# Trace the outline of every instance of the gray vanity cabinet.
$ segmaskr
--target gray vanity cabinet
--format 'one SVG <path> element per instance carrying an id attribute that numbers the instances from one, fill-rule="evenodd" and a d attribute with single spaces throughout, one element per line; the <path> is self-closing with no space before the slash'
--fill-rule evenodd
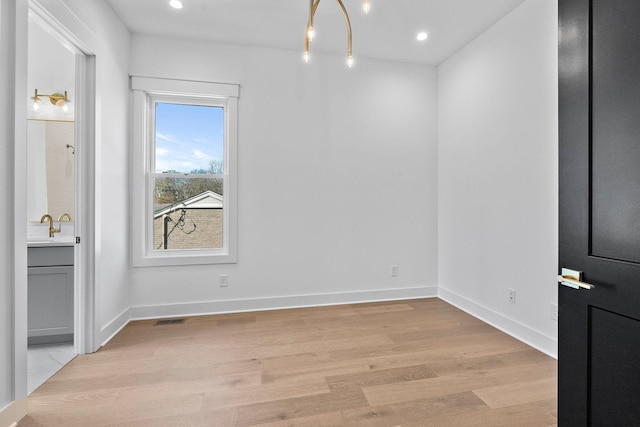
<path id="1" fill-rule="evenodd" d="M 74 320 L 74 269 L 73 265 L 74 257 L 74 246 L 50 246 L 46 247 L 28 247 L 28 344 L 42 344 L 66 342 L 73 342 Z"/>

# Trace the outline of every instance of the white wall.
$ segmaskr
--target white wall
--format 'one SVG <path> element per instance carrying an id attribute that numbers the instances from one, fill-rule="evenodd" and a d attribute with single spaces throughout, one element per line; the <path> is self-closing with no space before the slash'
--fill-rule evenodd
<path id="1" fill-rule="evenodd" d="M 342 57 L 314 55 L 313 63 L 305 65 L 298 52 L 133 35 L 130 67 L 133 75 L 209 81 L 240 84 L 239 121 L 239 219 L 238 264 L 228 265 L 149 268 L 132 269 L 132 316 L 137 317 L 248 309 L 434 295 L 437 282 L 437 157 L 436 146 L 437 106 L 436 71 L 433 67 L 360 59 L 352 70 L 346 68 Z M 229 274 L 229 288 L 218 287 L 218 274 Z M 399 277 L 390 278 L 389 265 L 399 264 Z"/>
<path id="2" fill-rule="evenodd" d="M 439 272 L 440 296 L 523 339 L 550 354 L 556 354 L 557 322 L 550 319 L 550 304 L 557 301 L 557 131 L 557 6 L 555 0 L 528 0 L 440 66 L 438 74 L 439 82 Z M 507 301 L 507 288 L 515 288 L 517 297 L 515 305 Z"/>
<path id="3" fill-rule="evenodd" d="M 13 285 L 14 263 L 12 253 L 14 240 L 11 227 L 0 227 L 0 377 L 4 379 L 0 383 L 0 410 L 4 409 L 13 399 L 13 365 L 12 361 L 14 348 L 13 335 Z M 10 206 L 13 202 L 14 167 L 13 162 L 13 104 L 11 96 L 9 100 L 0 99 L 0 193 L 1 201 L 4 206 Z M 15 31 L 12 24 L 15 14 L 12 3 L 7 0 L 3 0 L 0 4 L 0 58 L 12 58 L 15 40 Z M 0 64 L 0 93 L 10 92 L 13 81 L 11 61 L 3 60 Z M 9 211 L 10 216 L 9 223 L 13 217 L 13 212 Z"/>
<path id="4" fill-rule="evenodd" d="M 3 226 L 0 231 L 0 426 L 9 425 L 23 416 L 26 412 L 26 379 L 23 385 L 18 379 L 26 377 L 26 312 L 16 312 L 16 307 L 22 302 L 26 303 L 26 217 L 26 200 L 20 195 L 20 190 L 26 179 L 26 145 L 15 144 L 15 141 L 26 141 L 26 120 L 23 127 L 16 126 L 15 116 L 19 114 L 26 114 L 26 103 L 16 104 L 16 96 L 21 97 L 18 88 L 26 84 L 25 74 L 19 74 L 18 64 L 26 63 L 26 31 L 27 17 L 26 0 L 0 0 L 0 78 L 0 93 L 5 94 L 0 101 L 0 200 L 5 208 Z M 15 333 L 21 330 L 25 330 L 23 336 Z"/>

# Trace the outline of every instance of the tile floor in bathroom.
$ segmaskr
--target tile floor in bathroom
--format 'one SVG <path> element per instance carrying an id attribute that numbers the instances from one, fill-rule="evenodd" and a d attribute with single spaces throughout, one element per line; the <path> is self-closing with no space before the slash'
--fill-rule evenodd
<path id="1" fill-rule="evenodd" d="M 28 347 L 28 393 L 30 394 L 69 362 L 76 356 L 74 349 L 73 343 L 63 343 L 61 344 L 33 345 Z"/>

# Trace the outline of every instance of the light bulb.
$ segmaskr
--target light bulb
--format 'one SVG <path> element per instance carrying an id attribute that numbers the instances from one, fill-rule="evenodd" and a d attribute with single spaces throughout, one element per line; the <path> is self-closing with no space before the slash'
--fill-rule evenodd
<path id="1" fill-rule="evenodd" d="M 309 41 L 313 41 L 313 40 L 315 36 L 315 31 L 313 27 L 313 26 L 310 25 L 308 28 L 308 35 Z"/>
<path id="2" fill-rule="evenodd" d="M 34 111 L 38 111 L 40 107 L 39 104 L 40 103 L 36 100 L 34 100 L 34 102 L 32 104 L 32 110 Z"/>
<path id="3" fill-rule="evenodd" d="M 368 14 L 370 11 L 370 5 L 369 0 L 365 0 L 364 4 L 363 5 L 363 10 L 365 14 Z"/>
<path id="4" fill-rule="evenodd" d="M 69 109 L 67 104 L 65 103 L 61 108 L 63 112 L 66 112 L 64 113 L 68 112 Z"/>
<path id="5" fill-rule="evenodd" d="M 171 7 L 175 8 L 176 9 L 181 9 L 183 8 L 183 4 L 178 0 L 171 0 L 169 3 Z"/>
<path id="6" fill-rule="evenodd" d="M 419 41 L 423 41 L 427 39 L 428 38 L 428 34 L 425 32 L 420 32 L 416 37 L 417 40 Z"/>
<path id="7" fill-rule="evenodd" d="M 354 60 L 352 56 L 353 55 L 349 55 L 347 59 L 347 66 L 350 68 L 352 68 L 354 64 Z"/>
<path id="8" fill-rule="evenodd" d="M 303 58 L 305 62 L 305 63 L 309 63 L 310 59 L 310 56 L 308 51 L 305 51 L 304 56 L 303 54 Z"/>

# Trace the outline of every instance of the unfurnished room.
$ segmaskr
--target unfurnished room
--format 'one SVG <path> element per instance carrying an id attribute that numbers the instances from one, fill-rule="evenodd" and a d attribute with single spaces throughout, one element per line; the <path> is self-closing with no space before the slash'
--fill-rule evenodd
<path id="1" fill-rule="evenodd" d="M 375 427 L 469 426 L 630 426 L 640 424 L 640 280 L 640 125 L 640 2 L 625 0 L 0 0 L 0 182 L 5 220 L 0 235 L 0 427 L 58 426 Z"/>

